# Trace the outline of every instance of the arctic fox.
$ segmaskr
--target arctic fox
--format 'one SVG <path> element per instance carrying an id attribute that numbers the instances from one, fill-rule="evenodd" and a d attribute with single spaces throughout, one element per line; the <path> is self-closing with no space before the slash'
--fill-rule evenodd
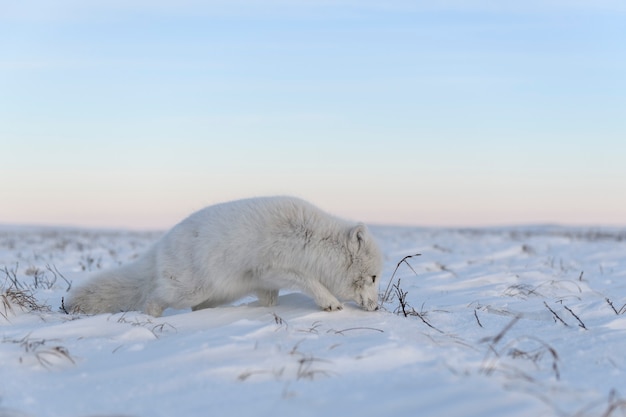
<path id="1" fill-rule="evenodd" d="M 342 310 L 342 304 L 338 299 L 352 300 L 369 312 L 378 308 L 378 279 L 381 273 L 382 259 L 380 251 L 365 225 L 350 223 L 331 216 L 303 200 L 291 197 L 260 197 L 229 202 L 207 207 L 193 214 L 174 227 L 143 255 L 131 263 L 96 275 L 83 285 L 72 290 L 64 306 L 67 311 L 95 314 L 99 313 L 138 310 L 157 317 L 167 308 L 183 309 L 191 307 L 197 309 L 217 306 L 234 301 L 250 294 L 256 294 L 261 305 L 272 306 L 277 303 L 279 288 L 289 288 L 299 290 L 311 296 L 322 309 L 329 311 Z"/>

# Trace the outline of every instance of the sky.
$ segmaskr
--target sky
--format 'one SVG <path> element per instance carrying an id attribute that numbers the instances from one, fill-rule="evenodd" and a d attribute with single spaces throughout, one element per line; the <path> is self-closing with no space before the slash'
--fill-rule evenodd
<path id="1" fill-rule="evenodd" d="M 546 223 L 626 226 L 626 5 L 621 1 L 445 1 L 441 2 L 352 0 L 118 1 L 37 0 L 26 2 L 0 1 L 0 224 L 36 224 L 164 230 L 205 205 L 240 198 L 278 194 L 299 196 L 338 216 L 369 223 L 432 226 L 475 226 Z"/>

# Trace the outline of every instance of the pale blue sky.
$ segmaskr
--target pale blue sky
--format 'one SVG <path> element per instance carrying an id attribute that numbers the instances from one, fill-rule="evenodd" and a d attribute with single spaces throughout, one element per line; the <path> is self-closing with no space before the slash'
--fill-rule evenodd
<path id="1" fill-rule="evenodd" d="M 54 1 L 15 2 L 0 0 L 0 223 L 33 223 L 164 229 L 204 205 L 235 198 L 271 194 L 295 194 L 343 217 L 377 223 L 428 225 L 473 225 L 543 223 L 626 225 L 626 7 L 622 1 L 451 1 L 445 2 L 387 1 Z"/>

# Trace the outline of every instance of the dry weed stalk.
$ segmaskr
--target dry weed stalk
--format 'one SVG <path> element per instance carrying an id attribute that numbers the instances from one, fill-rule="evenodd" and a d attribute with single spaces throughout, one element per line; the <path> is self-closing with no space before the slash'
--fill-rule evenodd
<path id="1" fill-rule="evenodd" d="M 401 313 L 406 317 L 411 316 L 415 316 L 419 318 L 424 324 L 440 333 L 445 333 L 439 329 L 435 327 L 429 322 L 425 319 L 427 313 L 422 310 L 422 312 L 417 311 L 407 302 L 406 297 L 408 295 L 408 291 L 404 291 L 400 286 L 401 280 L 399 279 L 393 286 L 395 293 L 399 303 L 394 312 L 394 313 L 399 315 Z"/>
<path id="2" fill-rule="evenodd" d="M 30 290 L 11 287 L 4 290 L 0 296 L 0 315 L 6 320 L 8 320 L 10 316 L 15 314 L 14 307 L 19 307 L 22 311 L 31 312 L 35 312 L 50 311 L 49 306 L 40 304 L 38 302 Z"/>
<path id="3" fill-rule="evenodd" d="M 564 307 L 579 323 L 579 327 L 583 328 L 583 329 L 587 330 L 587 328 L 578 315 L 575 314 L 568 306 L 564 305 Z"/>
<path id="4" fill-rule="evenodd" d="M 626 400 L 622 399 L 618 396 L 616 391 L 614 389 L 610 392 L 608 401 L 609 403 L 606 410 L 602 415 L 602 417 L 609 417 L 613 415 L 615 411 L 621 410 L 623 416 L 623 412 L 626 411 Z"/>
<path id="5" fill-rule="evenodd" d="M 55 359 L 61 359 L 62 361 L 66 361 L 72 364 L 76 364 L 68 349 L 61 345 L 47 346 L 48 340 L 44 339 L 36 339 L 30 338 L 30 333 L 21 339 L 13 340 L 2 340 L 6 343 L 14 343 L 19 345 L 23 349 L 26 354 L 32 355 L 41 366 L 49 370 L 55 365 Z M 20 364 L 24 359 L 20 356 Z"/>
<path id="6" fill-rule="evenodd" d="M 559 321 L 564 325 L 567 327 L 569 327 L 569 325 L 552 309 L 544 300 L 544 304 L 547 309 L 551 312 L 554 318 L 555 322 L 558 320 Z"/>
<path id="7" fill-rule="evenodd" d="M 5 265 L 2 271 L 5 275 L 5 286 L 7 279 L 10 283 L 9 288 L 13 287 L 16 289 L 26 289 L 26 288 L 22 283 L 21 284 L 17 278 L 17 271 L 20 263 L 16 263 L 16 265 L 14 269 L 10 269 Z"/>
<path id="8" fill-rule="evenodd" d="M 296 380 L 307 379 L 313 381 L 317 375 L 325 376 L 330 376 L 332 372 L 322 369 L 314 369 L 313 367 L 315 363 L 321 362 L 325 363 L 329 363 L 329 361 L 312 356 L 304 356 L 298 360 L 298 368 L 296 374 Z"/>
<path id="9" fill-rule="evenodd" d="M 626 304 L 623 305 L 619 310 L 617 309 L 609 298 L 605 298 L 605 300 L 609 305 L 615 313 L 616 315 L 620 315 L 626 313 Z"/>
<path id="10" fill-rule="evenodd" d="M 477 309 L 475 307 L 474 311 L 474 315 L 477 322 L 480 327 L 483 328 L 483 326 L 479 318 L 477 313 Z"/>
<path id="11" fill-rule="evenodd" d="M 294 373 L 289 372 L 288 379 L 303 380 L 308 380 L 312 381 L 321 376 L 329 377 L 333 375 L 332 371 L 317 367 L 316 364 L 323 363 L 331 363 L 330 361 L 315 356 L 311 354 L 307 354 L 300 351 L 300 346 L 304 339 L 297 342 L 288 353 L 288 355 L 297 357 L 296 362 L 297 366 Z M 285 371 L 290 368 L 286 365 L 276 369 L 265 369 L 247 370 L 238 375 L 237 380 L 244 381 L 255 375 L 272 375 L 278 380 L 285 376 Z"/>
<path id="12" fill-rule="evenodd" d="M 488 348 L 483 361 L 482 370 L 486 375 L 491 375 L 498 369 L 511 370 L 515 371 L 515 376 L 531 380 L 533 379 L 522 372 L 522 371 L 504 364 L 499 364 L 500 360 L 503 356 L 507 356 L 513 359 L 524 359 L 532 361 L 539 369 L 540 363 L 547 353 L 550 359 L 550 368 L 556 379 L 560 381 L 560 371 L 558 366 L 559 356 L 556 350 L 550 345 L 542 340 L 532 336 L 521 336 L 515 338 L 500 348 L 497 346 L 504 337 L 510 330 L 523 316 L 518 315 L 511 320 L 496 336 L 483 338 L 480 342 L 485 342 L 489 343 Z M 531 349 L 523 349 L 515 345 L 530 341 L 538 346 Z"/>
<path id="13" fill-rule="evenodd" d="M 145 319 L 141 320 L 139 317 L 135 317 L 134 320 L 129 320 L 126 316 L 128 312 L 124 312 L 119 317 L 116 322 L 123 324 L 129 324 L 136 327 L 143 327 L 149 330 L 154 336 L 157 340 L 159 338 L 159 334 L 162 334 L 168 331 L 172 331 L 175 333 L 178 331 L 176 327 L 166 322 L 156 324 L 152 321 L 152 317 L 142 316 Z"/>
<path id="14" fill-rule="evenodd" d="M 45 307 L 38 304 L 36 299 L 29 291 L 11 288 L 7 289 L 0 295 L 3 312 L 0 313 L 7 320 L 9 313 L 14 313 L 13 306 L 18 305 L 22 310 L 29 311 L 40 311 L 45 309 Z"/>
<path id="15" fill-rule="evenodd" d="M 412 255 L 408 255 L 402 258 L 397 264 L 395 268 L 389 281 L 385 291 L 382 296 L 381 301 L 381 305 L 385 303 L 390 301 L 390 296 L 392 295 L 391 291 L 394 278 L 401 264 L 405 263 L 415 274 L 417 277 L 417 273 L 413 267 L 409 264 L 407 260 L 414 257 L 421 256 L 421 254 L 414 254 Z"/>
<path id="16" fill-rule="evenodd" d="M 72 282 L 65 277 L 58 269 L 55 265 L 46 264 L 45 268 L 46 270 L 41 269 L 35 266 L 30 266 L 24 271 L 24 275 L 32 278 L 33 281 L 30 285 L 20 281 L 17 276 L 19 267 L 19 263 L 16 263 L 14 269 L 9 269 L 6 265 L 0 272 L 4 272 L 5 278 L 5 287 L 7 282 L 9 283 L 8 287 L 23 290 L 36 290 L 41 288 L 46 289 L 53 289 L 60 277 L 67 285 L 66 292 L 71 289 Z"/>
<path id="17" fill-rule="evenodd" d="M 358 330 L 363 330 L 376 331 L 384 334 L 384 330 L 376 328 L 368 327 L 352 327 L 354 328 L 349 328 L 341 330 L 328 329 L 327 333 L 339 334 L 343 336 L 344 332 Z"/>

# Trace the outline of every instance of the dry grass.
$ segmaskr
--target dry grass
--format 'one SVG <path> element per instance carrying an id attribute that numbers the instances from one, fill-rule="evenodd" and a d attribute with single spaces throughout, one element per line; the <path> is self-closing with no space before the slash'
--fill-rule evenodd
<path id="1" fill-rule="evenodd" d="M 288 360 L 285 365 L 271 369 L 263 369 L 247 370 L 240 373 L 237 377 L 237 381 L 246 381 L 252 377 L 258 375 L 269 375 L 273 377 L 277 380 L 294 381 L 306 380 L 313 381 L 322 377 L 328 377 L 336 375 L 332 370 L 322 368 L 322 364 L 331 364 L 332 362 L 309 353 L 305 353 L 300 350 L 300 346 L 304 340 L 300 340 L 289 350 L 287 358 Z M 294 362 L 289 358 L 296 358 Z"/>
<path id="2" fill-rule="evenodd" d="M 18 264 L 13 270 L 5 266 L 0 272 L 3 272 L 5 276 L 4 282 L 0 286 L 0 314 L 4 319 L 8 321 L 10 317 L 18 313 L 15 309 L 19 309 L 24 312 L 39 312 L 50 311 L 50 307 L 39 302 L 34 295 L 34 289 L 20 282 L 17 277 L 17 272 Z"/>
<path id="3" fill-rule="evenodd" d="M 453 273 L 448 259 L 427 264 L 435 267 L 413 268 L 411 259 L 419 254 L 405 256 L 396 264 L 385 290 L 379 296 L 381 309 L 406 318 L 407 330 L 414 331 L 445 347 L 450 344 L 465 346 L 475 352 L 476 360 L 453 370 L 459 374 L 476 372 L 486 376 L 498 376 L 509 386 L 518 379 L 527 390 L 556 407 L 557 401 L 548 399 L 548 390 L 575 384 L 568 380 L 569 369 L 577 364 L 570 362 L 569 349 L 563 348 L 563 341 L 546 333 L 530 333 L 535 329 L 587 337 L 600 325 L 586 301 L 597 274 L 610 273 L 610 265 L 600 263 L 596 266 L 576 262 L 566 255 L 552 255 L 540 245 L 520 243 L 520 252 L 517 256 L 528 263 L 531 270 L 538 270 L 553 278 L 543 281 L 524 275 L 525 270 L 512 263 L 512 273 L 516 280 L 495 287 L 498 295 L 508 297 L 517 305 L 530 305 L 528 314 L 518 313 L 526 309 L 496 303 L 481 309 L 481 303 L 491 303 L 481 298 L 468 298 L 468 316 L 475 331 L 455 334 L 450 329 L 459 330 L 449 321 L 466 322 L 464 310 L 451 308 L 453 317 L 447 319 L 438 315 L 437 306 L 425 311 L 423 303 L 419 311 L 410 304 L 418 305 L 426 298 L 431 305 L 446 302 L 427 298 L 416 287 L 411 285 L 411 274 L 445 271 L 460 279 L 470 278 L 483 272 L 453 264 Z M 365 326 L 331 329 L 316 320 L 309 326 L 299 326 L 297 319 L 290 323 L 275 313 L 269 319 L 281 338 L 284 331 L 288 336 L 301 335 L 304 339 L 293 346 L 293 342 L 279 346 L 283 360 L 267 366 L 253 364 L 250 370 L 239 369 L 238 380 L 243 381 L 258 378 L 273 378 L 285 382 L 284 398 L 294 395 L 287 387 L 295 381 L 311 381 L 333 376 L 333 363 L 320 349 L 304 349 L 302 341 L 337 335 L 345 347 L 351 335 L 359 333 L 393 333 L 382 326 L 378 328 Z M 6 319 L 22 311 L 33 312 L 50 310 L 48 306 L 41 305 L 35 297 L 36 289 L 59 289 L 65 281 L 68 291 L 72 284 L 53 266 L 42 267 L 30 266 L 18 274 L 18 263 L 0 268 L 0 315 Z M 0 342 L 18 344 L 23 351 L 22 357 L 47 369 L 76 362 L 70 352 L 56 341 L 28 337 L 18 340 L 4 340 Z M 606 417 L 626 416 L 626 402 L 613 390 L 608 397 L 604 394 L 578 414 L 559 414 L 579 417 L 592 415 Z M 156 338 L 177 331 L 173 326 L 140 316 L 115 314 L 109 319 L 149 329 Z M 626 314 L 626 302 L 614 293 L 610 298 L 599 292 L 601 308 L 607 316 Z M 573 240 L 603 240 L 619 242 L 625 240 L 626 234 L 568 232 L 567 237 Z M 101 268 L 102 254 L 84 252 L 79 261 L 80 269 L 87 271 Z M 444 258 L 454 251 L 450 248 L 436 244 L 432 247 Z M 467 259 L 467 265 L 481 264 L 483 258 Z M 522 239 L 535 232 L 510 232 Z M 611 366 L 621 371 L 624 363 L 617 359 Z M 579 327 L 593 330 L 588 332 L 577 331 Z M 62 249 L 73 244 L 63 241 Z M 419 318 L 426 326 L 410 318 Z M 541 320 L 530 324 L 525 320 L 537 320 Z M 496 317 L 508 317 L 503 322 Z M 332 344 L 329 351 L 340 344 Z M 118 256 L 111 251 L 111 258 Z M 20 258 L 24 265 L 30 264 Z"/>
<path id="4" fill-rule="evenodd" d="M 116 322 L 118 323 L 129 324 L 136 327 L 142 327 L 147 329 L 158 339 L 162 334 L 171 333 L 177 333 L 178 331 L 176 327 L 166 322 L 155 324 L 151 316 L 143 315 L 139 315 L 130 320 L 127 316 L 129 312 L 124 312 L 117 318 Z M 115 318 L 116 315 L 113 315 L 109 318 Z"/>
<path id="5" fill-rule="evenodd" d="M 412 266 L 408 263 L 408 259 L 422 255 L 420 254 L 414 254 L 412 255 L 408 255 L 402 258 L 397 264 L 388 283 L 385 291 L 381 297 L 381 303 L 380 301 L 381 307 L 385 303 L 393 301 L 391 298 L 393 294 L 392 291 L 393 282 L 396 274 L 400 266 L 404 263 L 414 272 L 416 276 L 418 275 Z"/>
<path id="6" fill-rule="evenodd" d="M 6 265 L 0 270 L 0 274 L 4 274 L 4 278 L 0 287 L 0 316 L 7 320 L 18 313 L 17 308 L 22 312 L 47 312 L 51 311 L 50 306 L 44 304 L 38 301 L 34 294 L 36 290 L 42 289 L 47 290 L 51 289 L 55 287 L 59 279 L 65 282 L 67 292 L 71 287 L 71 282 L 64 277 L 55 266 L 46 265 L 46 271 L 33 266 L 29 267 L 24 271 L 24 275 L 33 280 L 30 284 L 18 278 L 19 263 L 16 263 L 14 267 L 10 268 Z"/>
<path id="7" fill-rule="evenodd" d="M 23 311 L 29 312 L 38 311 L 50 311 L 49 306 L 40 304 L 29 290 L 16 289 L 12 288 L 6 288 L 0 296 L 0 316 L 4 317 L 4 319 L 9 320 L 9 317 L 18 313 L 14 309 L 19 308 Z"/>
<path id="8" fill-rule="evenodd" d="M 24 355 L 19 358 L 20 363 L 24 363 L 27 357 L 34 358 L 37 363 L 43 367 L 49 370 L 59 363 L 67 363 L 74 364 L 76 363 L 74 359 L 67 348 L 58 344 L 50 345 L 48 340 L 44 339 L 31 338 L 29 334 L 21 339 L 13 340 L 3 340 L 3 343 L 11 343 L 19 345 L 24 350 Z"/>

